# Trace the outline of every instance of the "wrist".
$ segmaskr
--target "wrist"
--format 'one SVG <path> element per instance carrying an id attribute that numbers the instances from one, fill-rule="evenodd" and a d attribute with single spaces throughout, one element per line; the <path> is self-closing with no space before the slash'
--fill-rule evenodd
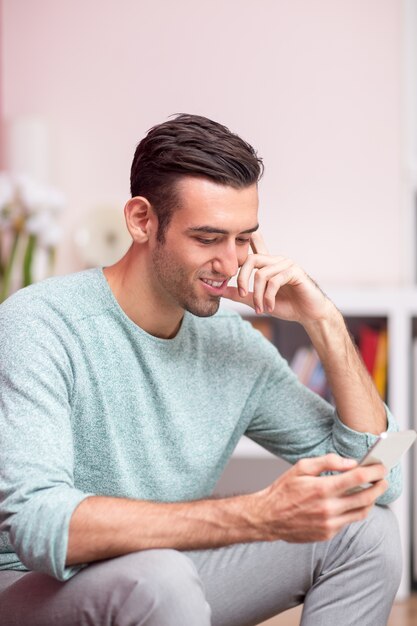
<path id="1" fill-rule="evenodd" d="M 330 338 L 333 342 L 336 337 L 343 337 L 343 335 L 348 333 L 344 319 L 342 314 L 332 302 L 327 299 L 326 305 L 321 316 L 316 319 L 309 319 L 302 322 L 303 327 L 309 336 L 312 342 L 319 341 L 325 342 Z"/>
<path id="2" fill-rule="evenodd" d="M 229 514 L 223 517 L 229 527 L 230 534 L 228 543 L 247 543 L 267 540 L 263 527 L 262 519 L 263 501 L 261 495 L 262 491 L 238 496 L 224 500 Z"/>

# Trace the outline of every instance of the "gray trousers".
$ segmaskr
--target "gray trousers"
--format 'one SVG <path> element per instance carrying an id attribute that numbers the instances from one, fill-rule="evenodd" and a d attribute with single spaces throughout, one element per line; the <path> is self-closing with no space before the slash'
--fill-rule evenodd
<path id="1" fill-rule="evenodd" d="M 330 541 L 305 544 L 291 544 L 283 542 L 242 544 L 211 550 L 183 552 L 166 549 L 148 550 L 92 564 L 64 584 L 44 574 L 34 572 L 0 571 L 0 626 L 210 626 L 248 626 L 257 624 L 291 607 L 303 603 L 302 626 L 382 626 L 386 624 L 401 576 L 401 553 L 397 523 L 391 511 L 383 507 L 375 507 L 366 521 L 349 525 Z"/>

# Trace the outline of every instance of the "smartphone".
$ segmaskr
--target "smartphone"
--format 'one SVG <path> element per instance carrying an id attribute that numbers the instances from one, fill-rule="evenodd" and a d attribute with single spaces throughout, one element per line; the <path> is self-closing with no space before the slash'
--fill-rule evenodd
<path id="1" fill-rule="evenodd" d="M 417 433 L 413 430 L 407 430 L 398 432 L 383 432 L 367 453 L 360 461 L 359 465 L 365 466 L 380 463 L 384 465 L 389 472 L 400 460 L 403 454 L 409 449 L 416 439 Z"/>
<path id="2" fill-rule="evenodd" d="M 362 459 L 359 461 L 359 465 L 366 466 L 379 463 L 384 465 L 388 473 L 394 466 L 398 464 L 404 453 L 409 449 L 416 439 L 417 433 L 413 430 L 408 430 L 397 432 L 385 432 L 381 433 L 377 440 Z M 366 483 L 351 489 L 348 493 L 350 494 L 372 486 L 371 483 Z"/>

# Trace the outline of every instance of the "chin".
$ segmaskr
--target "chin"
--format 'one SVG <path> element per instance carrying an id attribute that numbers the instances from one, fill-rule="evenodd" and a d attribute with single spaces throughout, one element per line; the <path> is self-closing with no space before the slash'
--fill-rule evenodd
<path id="1" fill-rule="evenodd" d="M 214 315 L 218 311 L 220 303 L 220 298 L 215 301 L 207 302 L 204 303 L 200 302 L 186 303 L 184 308 L 189 312 L 196 316 L 201 317 L 209 317 Z"/>

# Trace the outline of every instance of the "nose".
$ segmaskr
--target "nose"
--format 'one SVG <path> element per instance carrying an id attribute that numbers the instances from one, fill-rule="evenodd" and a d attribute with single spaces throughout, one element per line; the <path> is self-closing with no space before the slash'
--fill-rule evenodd
<path id="1" fill-rule="evenodd" d="M 222 249 L 220 253 L 213 261 L 213 270 L 217 273 L 224 275 L 226 277 L 232 277 L 237 273 L 240 263 L 239 264 L 238 251 L 236 245 L 233 241 L 232 243 L 225 245 Z"/>

